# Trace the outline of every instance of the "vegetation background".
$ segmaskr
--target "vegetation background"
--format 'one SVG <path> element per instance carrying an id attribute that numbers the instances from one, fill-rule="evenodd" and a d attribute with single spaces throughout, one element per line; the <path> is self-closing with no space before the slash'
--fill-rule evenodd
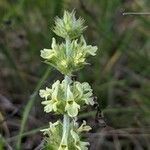
<path id="1" fill-rule="evenodd" d="M 76 15 L 84 18 L 88 27 L 84 34 L 89 44 L 98 45 L 97 56 L 92 57 L 88 60 L 91 64 L 87 66 L 79 72 L 75 74 L 74 78 L 80 81 L 86 81 L 91 84 L 98 102 L 99 106 L 89 108 L 80 114 L 79 120 L 85 119 L 93 128 L 92 132 L 84 135 L 84 138 L 88 138 L 91 143 L 91 150 L 109 149 L 114 150 L 148 150 L 150 146 L 150 68 L 150 15 L 123 15 L 123 12 L 150 12 L 150 4 L 149 0 L 0 0 L 0 150 L 6 149 L 37 150 L 41 148 L 43 141 L 43 135 L 39 132 L 43 127 L 47 126 L 49 121 L 54 121 L 58 116 L 45 114 L 41 105 L 41 100 L 38 95 L 39 89 L 46 86 L 50 86 L 56 79 L 62 79 L 62 75 L 52 68 L 48 68 L 42 61 L 40 57 L 40 50 L 44 48 L 50 48 L 51 42 L 51 38 L 56 35 L 51 30 L 54 24 L 54 18 L 57 16 L 62 16 L 64 10 L 76 10 Z"/>

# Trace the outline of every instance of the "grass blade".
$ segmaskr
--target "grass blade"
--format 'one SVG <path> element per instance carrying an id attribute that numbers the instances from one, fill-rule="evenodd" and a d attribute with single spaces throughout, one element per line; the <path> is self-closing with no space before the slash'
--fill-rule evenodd
<path id="1" fill-rule="evenodd" d="M 16 147 L 17 150 L 20 150 L 21 146 L 21 142 L 22 136 L 25 126 L 26 123 L 30 112 L 33 105 L 36 99 L 36 97 L 38 93 L 39 90 L 48 76 L 49 76 L 50 70 L 50 68 L 48 67 L 43 76 L 37 85 L 27 104 L 23 113 L 23 117 L 22 120 L 19 134 L 17 142 Z"/>

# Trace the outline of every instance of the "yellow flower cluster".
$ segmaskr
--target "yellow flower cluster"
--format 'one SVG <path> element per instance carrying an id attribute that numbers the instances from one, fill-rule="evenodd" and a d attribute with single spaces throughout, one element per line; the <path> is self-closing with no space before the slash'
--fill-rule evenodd
<path id="1" fill-rule="evenodd" d="M 68 54 L 66 51 L 66 44 L 62 43 L 63 44 L 57 44 L 55 38 L 53 38 L 52 42 L 51 49 L 47 49 L 41 50 L 41 57 L 45 59 L 45 63 L 49 64 L 53 66 L 63 74 L 67 75 L 71 75 L 72 73 L 73 72 L 83 67 L 86 63 L 86 58 L 90 55 L 94 56 L 95 54 L 96 56 L 97 47 L 95 46 L 87 45 L 84 38 L 81 35 L 80 41 L 76 40 L 74 40 L 67 45 L 69 50 Z"/>
<path id="2" fill-rule="evenodd" d="M 77 122 L 73 121 L 70 124 L 69 133 L 68 137 L 69 136 L 68 142 L 65 144 L 60 144 L 61 142 L 62 130 L 63 126 L 61 122 L 59 121 L 52 123 L 50 121 L 49 126 L 49 128 L 41 130 L 44 134 L 48 136 L 47 141 L 47 149 L 56 150 L 85 150 L 89 149 L 86 147 L 90 144 L 87 142 L 85 142 L 81 141 L 80 136 L 81 133 L 87 131 L 91 130 L 91 127 L 87 125 L 86 126 L 86 121 L 83 121 L 83 122 L 79 128 L 79 126 Z"/>
<path id="3" fill-rule="evenodd" d="M 70 81 L 70 84 L 66 85 L 66 83 L 65 79 L 64 79 L 61 84 L 59 80 L 57 81 L 53 84 L 51 89 L 49 88 L 44 89 L 40 90 L 40 93 L 39 93 L 42 98 L 44 98 L 44 102 L 43 100 L 42 103 L 44 106 L 44 111 L 48 113 L 53 111 L 54 112 L 58 114 L 63 114 L 67 113 L 70 117 L 74 117 L 78 115 L 78 111 L 80 108 L 82 106 L 86 104 L 89 105 L 93 105 L 94 103 L 92 95 L 92 90 L 90 86 L 87 82 L 82 83 L 78 82 L 77 81 L 72 83 Z"/>

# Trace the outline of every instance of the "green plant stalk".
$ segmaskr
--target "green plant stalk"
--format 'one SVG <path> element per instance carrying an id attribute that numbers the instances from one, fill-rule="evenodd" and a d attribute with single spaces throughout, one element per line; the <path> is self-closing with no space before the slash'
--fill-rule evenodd
<path id="1" fill-rule="evenodd" d="M 70 14 L 68 11 L 64 11 L 63 18 L 56 18 L 55 25 L 53 30 L 55 34 L 65 39 L 65 42 L 60 44 L 57 43 L 55 38 L 52 38 L 52 42 L 51 49 L 45 49 L 41 50 L 41 57 L 45 59 L 45 63 L 53 66 L 64 75 L 64 79 L 62 82 L 58 80 L 52 84 L 52 88 L 46 87 L 46 89 L 41 89 L 39 92 L 40 97 L 45 99 L 41 102 L 44 106 L 44 110 L 46 113 L 55 112 L 63 115 L 63 121 L 59 120 L 53 123 L 51 121 L 49 124 L 49 128 L 41 130 L 47 136 L 46 141 L 47 145 L 45 146 L 49 149 L 54 150 L 87 150 L 90 142 L 85 142 L 81 140 L 81 132 L 92 130 L 90 126 L 86 125 L 86 120 L 80 125 L 73 119 L 78 116 L 79 111 L 83 105 L 93 105 L 94 103 L 93 98 L 93 94 L 91 86 L 86 82 L 81 83 L 77 81 L 72 81 L 71 77 L 74 72 L 82 68 L 86 64 L 86 59 L 89 55 L 96 56 L 97 46 L 87 45 L 87 44 L 82 34 L 85 28 L 83 25 L 85 21 L 81 18 L 77 19 L 75 17 L 75 13 L 73 10 Z"/>
<path id="2" fill-rule="evenodd" d="M 64 114 L 63 119 L 63 131 L 62 138 L 60 146 L 63 145 L 67 145 L 69 131 L 70 125 L 70 117 L 66 114 Z M 70 40 L 68 36 L 65 40 L 66 42 L 66 54 L 69 58 L 69 46 Z M 66 98 L 67 96 L 67 87 L 69 83 L 69 80 L 71 80 L 71 77 L 66 75 L 65 74 L 66 86 Z"/>
<path id="3" fill-rule="evenodd" d="M 67 145 L 68 145 L 68 143 L 67 140 L 68 142 L 68 137 L 70 125 L 70 118 L 66 113 L 63 117 L 63 131 L 62 138 L 60 146 Z"/>
<path id="4" fill-rule="evenodd" d="M 69 51 L 70 53 L 69 48 L 70 40 L 68 36 L 65 40 L 66 42 L 66 54 L 68 58 L 70 55 Z"/>

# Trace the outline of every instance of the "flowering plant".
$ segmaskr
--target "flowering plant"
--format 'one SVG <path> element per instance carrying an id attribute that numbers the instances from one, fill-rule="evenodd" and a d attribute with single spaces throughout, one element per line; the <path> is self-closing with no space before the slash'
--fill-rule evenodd
<path id="1" fill-rule="evenodd" d="M 81 83 L 77 81 L 72 81 L 71 77 L 73 73 L 81 68 L 86 64 L 87 64 L 86 59 L 89 55 L 96 56 L 97 47 L 95 46 L 87 45 L 87 44 L 82 34 L 86 27 L 84 25 L 84 20 L 80 18 L 76 19 L 74 10 L 70 13 L 71 12 L 65 11 L 62 19 L 57 17 L 55 21 L 55 25 L 53 29 L 54 33 L 59 36 L 65 39 L 65 42 L 60 44 L 57 43 L 55 38 L 52 39 L 51 49 L 45 49 L 41 50 L 41 57 L 46 60 L 44 62 L 54 67 L 61 72 L 65 76 L 62 82 L 58 80 L 54 83 L 51 88 L 47 87 L 40 90 L 39 95 L 45 100 L 41 101 L 44 106 L 44 111 L 47 113 L 53 112 L 57 114 L 61 114 L 64 115 L 63 122 L 60 120 L 54 123 L 49 122 L 49 128 L 41 130 L 46 136 L 45 140 L 47 144 L 47 149 L 52 150 L 87 150 L 88 142 L 81 141 L 81 134 L 82 132 L 91 130 L 91 127 L 86 124 L 85 120 L 80 127 L 76 120 L 76 119 L 80 110 L 82 106 L 87 105 L 93 105 L 94 103 L 93 99 L 93 95 L 91 87 L 87 82 Z"/>

